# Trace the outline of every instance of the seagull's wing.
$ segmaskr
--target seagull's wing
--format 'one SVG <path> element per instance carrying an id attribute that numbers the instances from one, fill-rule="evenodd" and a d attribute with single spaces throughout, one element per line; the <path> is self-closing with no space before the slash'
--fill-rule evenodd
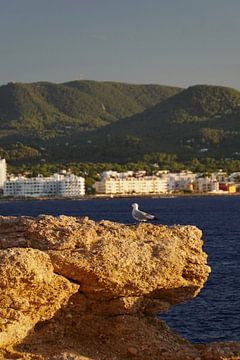
<path id="1" fill-rule="evenodd" d="M 135 210 L 135 208 L 132 212 L 132 216 L 133 216 L 135 220 L 140 221 L 144 221 L 151 220 L 155 219 L 155 216 L 147 213 L 140 210 Z"/>
<path id="2" fill-rule="evenodd" d="M 145 217 L 143 212 L 138 210 L 133 210 L 132 215 L 135 220 L 140 221 L 147 221 L 146 217 Z"/>
<path id="3" fill-rule="evenodd" d="M 156 217 L 155 216 L 145 212 L 143 212 L 141 210 L 142 216 L 144 216 L 145 219 L 152 220 Z"/>

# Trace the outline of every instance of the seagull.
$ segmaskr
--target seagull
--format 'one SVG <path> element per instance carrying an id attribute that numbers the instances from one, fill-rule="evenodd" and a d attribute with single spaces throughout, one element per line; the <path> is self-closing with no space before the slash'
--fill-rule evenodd
<path id="1" fill-rule="evenodd" d="M 132 215 L 134 219 L 140 222 L 144 222 L 150 220 L 159 220 L 155 216 L 148 213 L 142 211 L 138 209 L 138 205 L 137 203 L 133 203 L 132 206 L 133 210 L 132 211 Z"/>

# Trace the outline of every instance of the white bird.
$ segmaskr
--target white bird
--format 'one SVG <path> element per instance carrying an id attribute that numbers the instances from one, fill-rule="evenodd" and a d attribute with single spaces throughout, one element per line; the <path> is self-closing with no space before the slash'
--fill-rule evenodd
<path id="1" fill-rule="evenodd" d="M 132 215 L 134 219 L 140 222 L 144 222 L 150 220 L 159 220 L 154 215 L 144 212 L 140 210 L 139 211 L 138 205 L 137 203 L 133 203 L 132 206 Z"/>

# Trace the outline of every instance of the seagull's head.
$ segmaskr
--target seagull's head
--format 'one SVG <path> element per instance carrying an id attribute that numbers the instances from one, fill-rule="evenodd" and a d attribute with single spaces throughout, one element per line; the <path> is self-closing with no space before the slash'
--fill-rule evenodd
<path id="1" fill-rule="evenodd" d="M 137 210 L 138 208 L 138 204 L 136 203 L 134 203 L 131 205 L 134 210 Z"/>

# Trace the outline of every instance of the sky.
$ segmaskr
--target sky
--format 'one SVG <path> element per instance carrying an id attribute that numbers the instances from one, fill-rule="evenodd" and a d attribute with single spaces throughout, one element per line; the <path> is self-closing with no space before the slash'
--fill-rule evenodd
<path id="1" fill-rule="evenodd" d="M 235 0 L 0 0 L 0 84 L 11 82 L 27 82 L 46 81 L 59 83 L 75 80 L 87 79 L 101 81 L 116 81 L 140 84 L 159 84 L 186 87 L 197 84 L 223 85 L 233 87 L 240 90 L 240 0 Z"/>

